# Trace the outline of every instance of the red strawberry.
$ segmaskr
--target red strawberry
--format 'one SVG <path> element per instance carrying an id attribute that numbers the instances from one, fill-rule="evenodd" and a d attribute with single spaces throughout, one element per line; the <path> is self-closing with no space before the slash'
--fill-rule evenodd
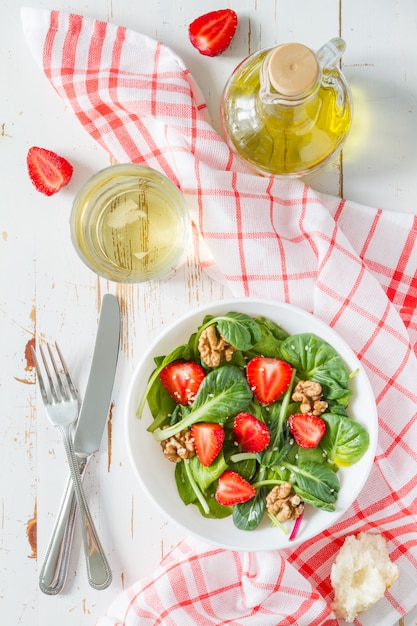
<path id="1" fill-rule="evenodd" d="M 292 373 L 292 367 L 285 361 L 270 357 L 257 356 L 247 363 L 246 374 L 249 385 L 255 397 L 261 404 L 266 405 L 273 403 L 287 390 L 291 381 Z"/>
<path id="2" fill-rule="evenodd" d="M 63 157 L 49 150 L 35 146 L 30 148 L 27 154 L 27 165 L 29 177 L 37 190 L 45 195 L 50 196 L 56 193 L 71 180 L 73 169 L 72 165 Z"/>
<path id="3" fill-rule="evenodd" d="M 326 431 L 326 425 L 323 419 L 317 416 L 308 413 L 304 414 L 300 413 L 291 415 L 288 420 L 290 430 L 297 444 L 303 448 L 315 448 L 320 442 Z"/>
<path id="4" fill-rule="evenodd" d="M 198 364 L 192 361 L 174 361 L 163 368 L 160 373 L 160 379 L 162 384 L 169 394 L 178 404 L 187 405 L 192 403 L 199 388 L 205 376 L 204 369 Z"/>
<path id="5" fill-rule="evenodd" d="M 196 18 L 189 26 L 189 38 L 192 44 L 202 55 L 211 56 L 215 56 L 224 52 L 229 45 L 236 31 L 238 20 L 237 14 L 232 9 L 224 9 L 222 10 L 213 11 Z"/>
<path id="6" fill-rule="evenodd" d="M 194 423 L 191 428 L 191 432 L 194 442 L 195 449 L 198 457 L 202 465 L 207 466 L 211 465 L 221 450 L 225 435 L 223 428 L 220 424 L 214 423 Z"/>
<path id="7" fill-rule="evenodd" d="M 215 495 L 216 500 L 221 504 L 227 506 L 231 506 L 248 501 L 250 499 L 256 494 L 255 488 L 238 473 L 231 470 L 227 470 L 222 473 L 218 480 L 218 486 Z"/>
<path id="8" fill-rule="evenodd" d="M 246 452 L 259 452 L 265 449 L 269 443 L 270 439 L 270 435 L 269 430 L 266 424 L 256 418 L 255 416 L 248 413 L 242 412 L 237 415 L 234 421 L 233 430 L 233 437 L 236 443 Z"/>

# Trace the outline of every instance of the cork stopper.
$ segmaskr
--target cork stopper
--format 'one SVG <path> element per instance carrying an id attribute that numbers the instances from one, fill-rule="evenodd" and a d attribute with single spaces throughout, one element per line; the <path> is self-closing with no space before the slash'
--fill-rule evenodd
<path id="1" fill-rule="evenodd" d="M 295 97 L 304 93 L 310 89 L 318 79 L 319 75 L 319 66 L 314 52 L 302 44 L 296 43 L 287 43 L 279 46 L 271 53 L 268 70 L 270 79 L 272 85 L 277 91 L 285 96 L 291 97 Z"/>

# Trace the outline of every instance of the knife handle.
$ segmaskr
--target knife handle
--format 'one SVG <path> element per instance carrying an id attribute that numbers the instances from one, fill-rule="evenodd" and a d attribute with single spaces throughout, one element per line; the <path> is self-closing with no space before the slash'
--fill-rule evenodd
<path id="1" fill-rule="evenodd" d="M 56 595 L 63 589 L 67 575 L 70 557 L 77 507 L 76 500 L 71 477 L 70 477 L 67 484 L 60 508 L 49 542 L 40 573 L 39 580 L 39 585 L 42 592 L 49 595 Z M 82 475 L 88 462 L 86 461 L 80 464 L 80 475 Z"/>

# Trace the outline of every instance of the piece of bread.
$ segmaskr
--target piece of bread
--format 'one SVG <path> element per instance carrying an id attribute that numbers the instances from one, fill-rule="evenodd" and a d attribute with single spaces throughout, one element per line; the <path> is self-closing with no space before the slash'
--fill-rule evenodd
<path id="1" fill-rule="evenodd" d="M 334 601 L 331 606 L 336 616 L 352 623 L 357 615 L 374 605 L 399 576 L 398 567 L 390 561 L 386 541 L 382 535 L 361 532 L 356 536 L 347 536 L 338 554 L 331 570 L 331 581 L 335 594 Z"/>

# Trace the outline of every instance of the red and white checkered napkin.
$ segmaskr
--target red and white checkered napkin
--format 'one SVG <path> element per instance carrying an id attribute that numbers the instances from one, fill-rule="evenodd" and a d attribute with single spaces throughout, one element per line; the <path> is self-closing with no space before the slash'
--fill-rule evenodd
<path id="1" fill-rule="evenodd" d="M 116 600 L 99 626 L 114 624 L 191 625 L 225 624 L 258 626 L 338 624 L 329 607 L 332 596 L 329 579 L 331 564 L 346 535 L 365 530 L 380 532 L 387 538 L 390 554 L 400 569 L 400 578 L 374 608 L 362 615 L 356 624 L 390 626 L 416 603 L 417 573 L 417 371 L 416 348 L 417 324 L 417 218 L 411 215 L 385 212 L 316 193 L 299 181 L 257 176 L 236 158 L 207 121 L 206 106 L 197 87 L 181 60 L 161 43 L 121 27 L 57 12 L 23 9 L 22 16 L 24 31 L 34 56 L 44 73 L 87 131 L 118 161 L 143 163 L 167 174 L 185 194 L 193 216 L 196 247 L 202 265 L 212 276 L 228 284 L 235 296 L 263 296 L 298 305 L 327 322 L 351 345 L 369 375 L 378 405 L 379 437 L 376 460 L 369 479 L 354 505 L 332 529 L 292 550 L 256 554 L 234 553 L 209 547 L 188 539 L 175 548 L 151 577 L 134 585 Z"/>

